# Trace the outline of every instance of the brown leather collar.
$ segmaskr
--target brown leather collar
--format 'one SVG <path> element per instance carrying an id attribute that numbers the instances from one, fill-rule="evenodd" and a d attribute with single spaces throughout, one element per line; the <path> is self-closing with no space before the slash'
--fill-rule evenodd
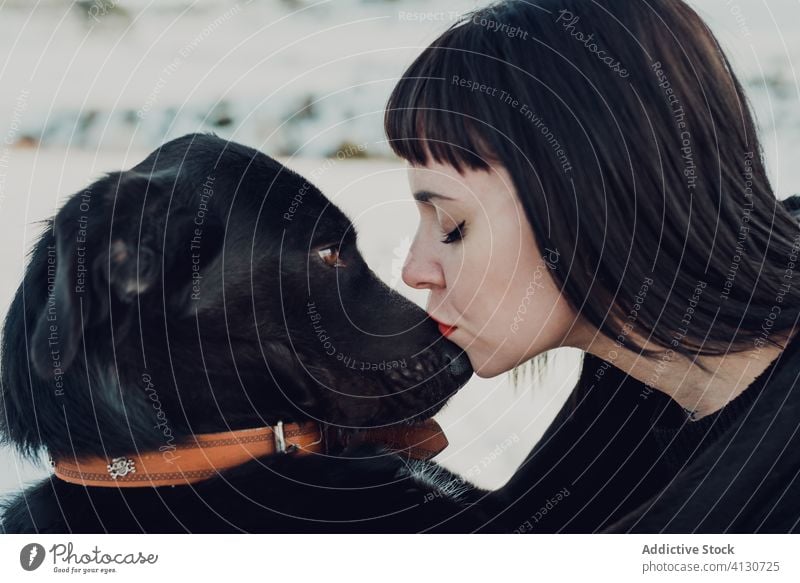
<path id="1" fill-rule="evenodd" d="M 166 451 L 148 452 L 112 458 L 96 457 L 69 460 L 61 458 L 54 463 L 56 477 L 70 483 L 95 487 L 156 487 L 192 484 L 216 476 L 221 472 L 261 457 L 274 454 L 309 455 L 324 452 L 323 434 L 317 422 L 284 424 L 280 422 L 274 426 L 206 434 L 197 434 L 192 441 L 171 447 Z M 358 441 L 383 444 L 390 450 L 414 459 L 429 459 L 443 450 L 449 444 L 438 424 L 432 419 L 418 426 L 369 430 L 359 435 Z"/>

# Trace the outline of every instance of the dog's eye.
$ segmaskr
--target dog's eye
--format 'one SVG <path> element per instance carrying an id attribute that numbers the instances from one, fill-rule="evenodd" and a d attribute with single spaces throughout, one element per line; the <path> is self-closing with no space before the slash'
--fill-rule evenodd
<path id="1" fill-rule="evenodd" d="M 342 260 L 339 247 L 337 246 L 333 246 L 318 250 L 318 254 L 323 261 L 329 266 L 338 268 L 346 266 L 346 263 Z"/>

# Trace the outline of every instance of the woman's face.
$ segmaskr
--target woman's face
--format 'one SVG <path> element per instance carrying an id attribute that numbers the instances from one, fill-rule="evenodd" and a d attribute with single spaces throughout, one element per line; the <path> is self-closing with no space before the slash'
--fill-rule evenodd
<path id="1" fill-rule="evenodd" d="M 571 345 L 578 328 L 574 313 L 553 282 L 550 272 L 559 262 L 567 260 L 557 249 L 539 249 L 507 171 L 502 166 L 495 166 L 489 171 L 467 170 L 461 175 L 453 167 L 432 162 L 425 166 L 410 166 L 408 173 L 410 186 L 420 214 L 420 223 L 403 270 L 403 279 L 411 287 L 430 290 L 427 311 L 448 338 L 467 352 L 477 376 L 490 377 L 511 369 L 535 356 L 558 346 Z"/>

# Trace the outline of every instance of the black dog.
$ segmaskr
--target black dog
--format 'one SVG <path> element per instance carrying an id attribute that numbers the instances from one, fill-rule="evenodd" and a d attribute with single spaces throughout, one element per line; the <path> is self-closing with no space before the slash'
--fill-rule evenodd
<path id="1" fill-rule="evenodd" d="M 110 473 L 132 470 L 113 466 L 133 452 L 170 452 L 199 434 L 317 421 L 334 443 L 355 443 L 350 437 L 364 428 L 408 423 L 431 417 L 472 374 L 466 355 L 442 337 L 426 313 L 383 285 L 359 255 L 352 223 L 311 184 L 260 152 L 207 134 L 191 134 L 165 144 L 132 169 L 107 175 L 68 200 L 38 241 L 5 323 L 2 351 L 2 429 L 5 439 L 30 456 L 45 450 L 53 460 L 106 459 Z M 434 470 L 447 486 L 439 490 L 410 469 L 407 460 L 376 445 L 358 444 L 304 457 L 280 450 L 196 483 L 158 487 L 90 487 L 52 477 L 26 491 L 6 506 L 1 527 L 7 532 L 304 532 L 458 530 L 464 505 L 451 489 L 468 486 L 440 468 Z"/>

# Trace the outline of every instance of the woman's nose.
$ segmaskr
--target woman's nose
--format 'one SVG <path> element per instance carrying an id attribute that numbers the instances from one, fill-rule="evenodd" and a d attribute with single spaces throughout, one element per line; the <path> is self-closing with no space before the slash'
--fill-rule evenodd
<path id="1" fill-rule="evenodd" d="M 405 283 L 411 287 L 417 289 L 424 289 L 445 288 L 445 283 L 444 275 L 440 263 L 437 261 L 435 256 L 420 239 L 416 237 L 410 248 L 402 270 L 402 278 Z"/>

